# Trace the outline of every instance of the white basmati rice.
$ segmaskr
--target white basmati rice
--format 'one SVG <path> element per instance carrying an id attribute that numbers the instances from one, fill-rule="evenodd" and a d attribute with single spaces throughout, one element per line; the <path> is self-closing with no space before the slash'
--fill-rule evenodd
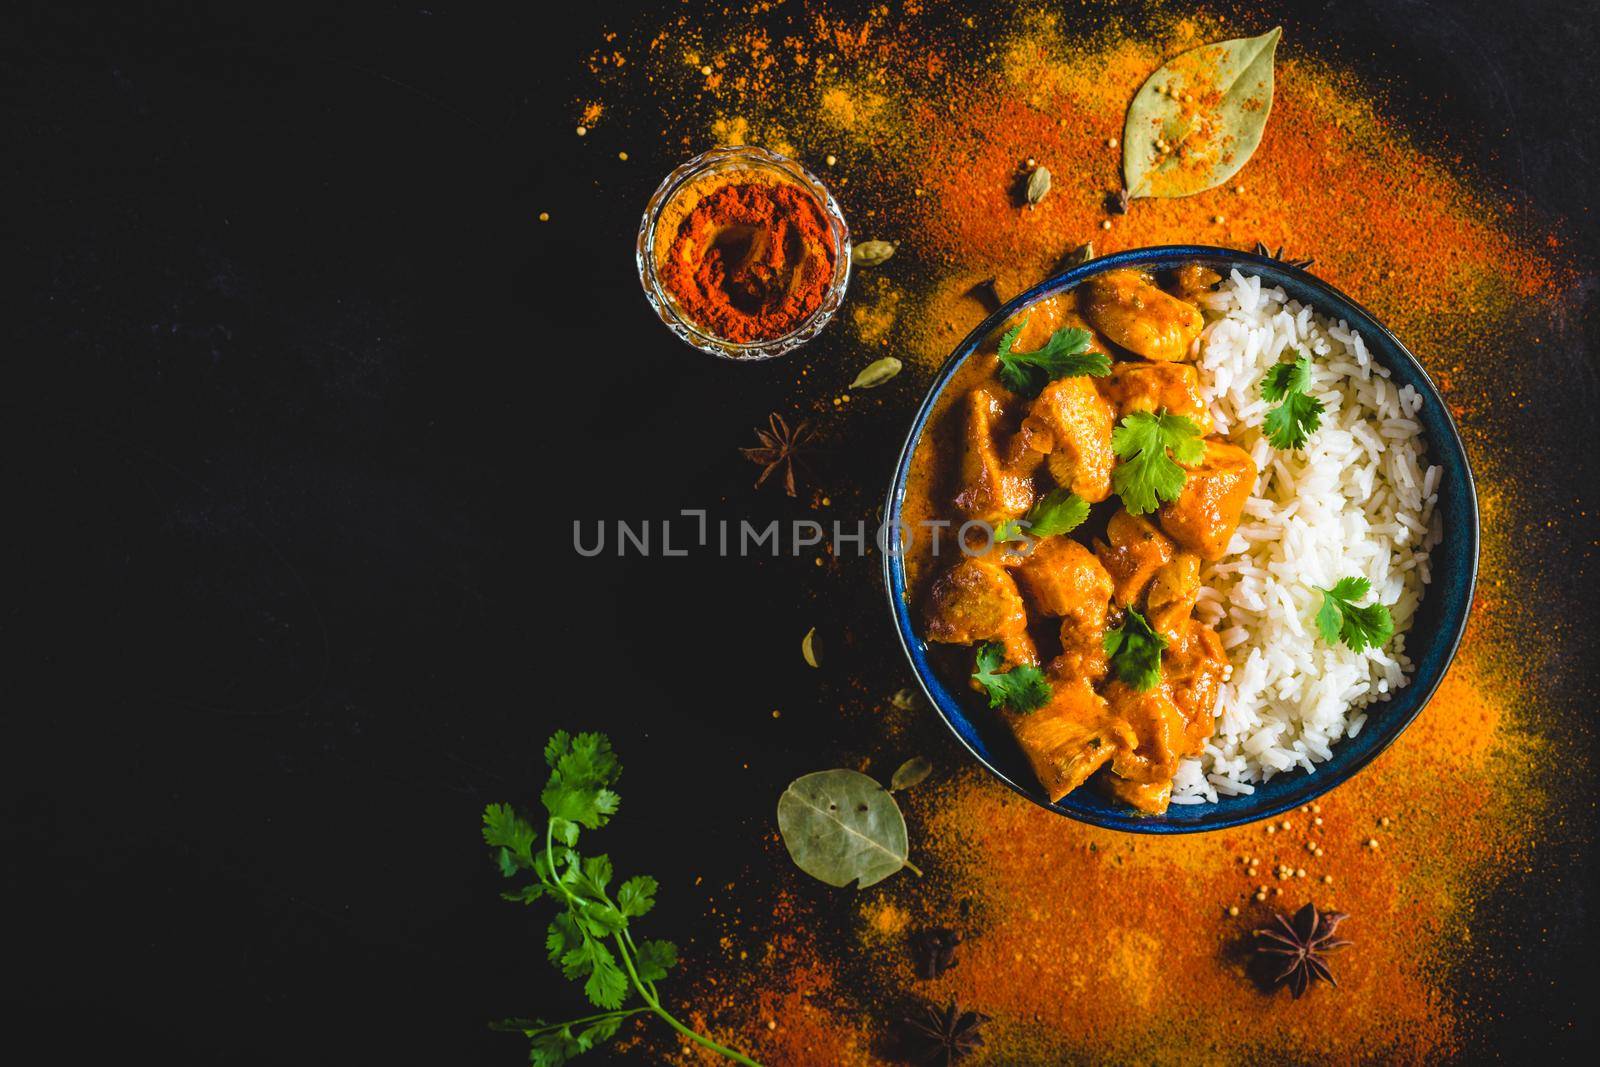
<path id="1" fill-rule="evenodd" d="M 1366 720 L 1365 709 L 1406 685 L 1412 664 L 1405 654 L 1405 636 L 1431 576 L 1427 557 L 1442 535 L 1435 507 L 1441 471 L 1429 465 L 1417 418 L 1423 399 L 1409 386 L 1395 388 L 1385 368 L 1373 362 L 1360 335 L 1342 321 L 1330 321 L 1276 289 L 1237 272 L 1204 301 L 1209 321 L 1199 343 L 1198 372 L 1218 431 L 1252 455 L 1262 473 L 1225 559 L 1203 567 L 1196 616 L 1219 631 L 1233 667 L 1219 697 L 1216 731 L 1200 757 L 1184 761 L 1174 781 L 1173 803 L 1195 804 L 1246 793 L 1278 773 L 1298 769 L 1313 772 L 1343 737 L 1354 737 Z M 1313 396 L 1324 403 L 1322 422 L 1300 453 L 1277 452 L 1260 433 L 1269 405 L 1260 398 L 1260 379 L 1293 347 L 1312 357 Z M 1324 588 L 1347 576 L 1364 576 L 1394 617 L 1395 635 L 1385 648 L 1358 652 L 1322 641 L 1314 621 Z"/>

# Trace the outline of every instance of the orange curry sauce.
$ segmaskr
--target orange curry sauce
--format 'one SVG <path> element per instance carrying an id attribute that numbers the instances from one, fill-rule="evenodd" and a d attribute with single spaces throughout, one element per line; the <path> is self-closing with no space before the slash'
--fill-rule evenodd
<path id="1" fill-rule="evenodd" d="M 1191 265 L 1157 279 L 1129 270 L 1110 271 L 1033 305 L 1007 324 L 1025 323 L 1012 347 L 1017 353 L 1039 350 L 1059 329 L 1087 330 L 1090 350 L 1114 358 L 1109 375 L 1057 377 L 1031 398 L 1008 391 L 999 378 L 999 335 L 968 359 L 945 389 L 913 456 L 903 513 L 912 534 L 907 559 L 908 589 L 928 641 L 956 646 L 996 643 L 1007 667 L 1043 667 L 1050 699 L 1037 709 L 1002 707 L 1001 712 L 1052 802 L 1091 779 L 1113 797 L 1149 814 L 1165 812 L 1180 760 L 1198 755 L 1213 729 L 1213 711 L 1229 664 L 1216 632 L 1192 617 L 1202 561 L 1222 559 L 1255 482 L 1256 467 L 1247 453 L 1215 436 L 1206 437 L 1198 459 L 1187 462 L 1182 492 L 1149 514 L 1135 514 L 1112 498 L 1113 427 L 1134 413 L 1182 415 L 1201 436 L 1213 430 L 1189 353 L 1204 323 L 1193 297 L 1218 280 L 1212 272 Z M 1023 516 L 1051 489 L 1066 489 L 1093 506 L 1089 520 L 1076 531 L 1003 545 L 991 544 L 989 530 Z M 1146 622 L 1162 643 L 1160 680 L 1125 678 L 1107 657 L 1107 630 Z M 963 679 L 973 671 L 970 650 L 940 657 L 942 669 Z M 931 523 L 950 522 L 936 550 Z"/>

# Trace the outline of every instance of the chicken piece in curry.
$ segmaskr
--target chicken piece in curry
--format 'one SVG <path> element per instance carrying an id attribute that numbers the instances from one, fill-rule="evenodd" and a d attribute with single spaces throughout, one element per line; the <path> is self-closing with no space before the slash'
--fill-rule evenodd
<path id="1" fill-rule="evenodd" d="M 1110 494 L 1114 456 L 1111 445 L 1111 435 L 1115 420 L 1114 410 L 1089 377 L 1075 376 L 1053 380 L 1033 402 L 1023 423 L 1025 437 L 1031 448 L 1043 454 L 1048 473 L 1056 485 L 1066 487 L 1090 504 L 1103 500 Z"/>
<path id="2" fill-rule="evenodd" d="M 1215 436 L 1192 357 L 1205 322 L 1198 301 L 1220 278 L 1203 267 L 1189 266 L 1161 278 L 1130 270 L 1112 270 L 1084 282 L 1075 292 L 1043 299 L 1006 326 L 1024 324 L 1009 352 L 1039 350 L 1065 329 L 1079 351 L 1104 354 L 1101 364 L 1083 373 L 1061 372 L 1025 396 L 1006 388 L 1002 351 L 992 342 L 963 365 L 941 399 L 949 415 L 930 424 L 913 464 L 906 511 L 960 526 L 968 520 L 1030 527 L 1041 509 L 1071 493 L 1090 517 L 1063 533 L 1042 522 L 1043 535 L 975 546 L 957 538 L 961 552 L 930 559 L 920 594 L 925 636 L 933 643 L 975 647 L 965 655 L 974 690 L 987 692 L 1052 802 L 1090 781 L 1115 800 L 1152 815 L 1166 811 L 1181 760 L 1199 755 L 1213 730 L 1218 695 L 1230 669 L 1218 634 L 1193 616 L 1203 562 L 1221 560 L 1232 543 L 1258 474 L 1249 454 Z M 1170 454 L 1183 472 L 1182 490 L 1167 489 L 1153 507 L 1117 500 L 1120 472 L 1136 455 L 1116 440 L 1117 428 L 1142 419 L 1189 437 Z"/>
<path id="3" fill-rule="evenodd" d="M 1081 286 L 1082 316 L 1105 338 L 1133 354 L 1150 360 L 1175 361 L 1183 359 L 1203 328 L 1204 320 L 1198 307 L 1157 287 L 1142 273 L 1130 268 L 1106 272 L 1088 280 Z"/>

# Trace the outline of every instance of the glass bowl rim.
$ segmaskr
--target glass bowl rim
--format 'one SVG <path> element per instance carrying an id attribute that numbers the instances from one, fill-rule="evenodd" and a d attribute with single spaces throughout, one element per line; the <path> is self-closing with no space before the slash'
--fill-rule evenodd
<path id="1" fill-rule="evenodd" d="M 636 265 L 644 292 L 655 313 L 676 336 L 699 351 L 736 362 L 762 361 L 784 355 L 810 340 L 832 319 L 842 305 L 851 272 L 850 231 L 840 205 L 819 178 L 798 161 L 763 147 L 750 145 L 723 145 L 706 150 L 673 169 L 652 192 L 641 221 L 636 244 Z M 690 181 L 725 164 L 741 163 L 775 170 L 813 195 L 828 220 L 835 251 L 835 268 L 821 304 L 789 332 L 773 338 L 747 342 L 729 341 L 716 336 L 679 311 L 677 304 L 658 277 L 655 252 L 656 230 L 663 210 Z"/>

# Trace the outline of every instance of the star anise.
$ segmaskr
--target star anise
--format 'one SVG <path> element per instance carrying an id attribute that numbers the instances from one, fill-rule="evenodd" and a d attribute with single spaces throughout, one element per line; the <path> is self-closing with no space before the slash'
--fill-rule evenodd
<path id="1" fill-rule="evenodd" d="M 1271 249 L 1262 242 L 1258 240 L 1253 251 L 1258 255 L 1271 258 L 1280 261 L 1293 268 L 1302 269 L 1308 268 L 1316 262 L 1313 258 L 1293 259 L 1284 259 L 1284 246 L 1280 246 L 1276 249 Z"/>
<path id="2" fill-rule="evenodd" d="M 955 950 L 963 939 L 961 932 L 945 927 L 935 927 L 918 931 L 911 939 L 911 946 L 917 977 L 926 980 L 937 978 L 956 965 Z"/>
<path id="3" fill-rule="evenodd" d="M 764 466 L 754 486 L 758 489 L 774 471 L 782 467 L 785 475 L 784 482 L 789 497 L 797 496 L 796 469 L 799 459 L 809 451 L 817 435 L 803 419 L 791 429 L 782 416 L 774 412 L 769 415 L 769 429 L 756 428 L 755 433 L 761 443 L 759 447 L 748 447 L 739 449 L 749 460 Z"/>
<path id="4" fill-rule="evenodd" d="M 952 1000 L 948 1008 L 942 1010 L 932 1005 L 925 1005 L 923 1015 L 906 1019 L 907 1039 L 907 1052 L 918 1063 L 949 1067 L 984 1044 L 980 1029 L 991 1017 L 979 1012 L 961 1010 L 958 1002 Z"/>
<path id="5" fill-rule="evenodd" d="M 1255 934 L 1263 940 L 1256 946 L 1259 953 L 1281 958 L 1282 970 L 1270 978 L 1274 986 L 1287 983 L 1295 999 L 1300 997 L 1316 979 L 1338 986 L 1326 961 L 1326 954 L 1352 943 L 1335 937 L 1336 928 L 1348 916 L 1338 912 L 1320 913 L 1313 904 L 1307 903 L 1290 919 L 1281 913 L 1274 913 L 1275 928 L 1256 929 Z"/>

